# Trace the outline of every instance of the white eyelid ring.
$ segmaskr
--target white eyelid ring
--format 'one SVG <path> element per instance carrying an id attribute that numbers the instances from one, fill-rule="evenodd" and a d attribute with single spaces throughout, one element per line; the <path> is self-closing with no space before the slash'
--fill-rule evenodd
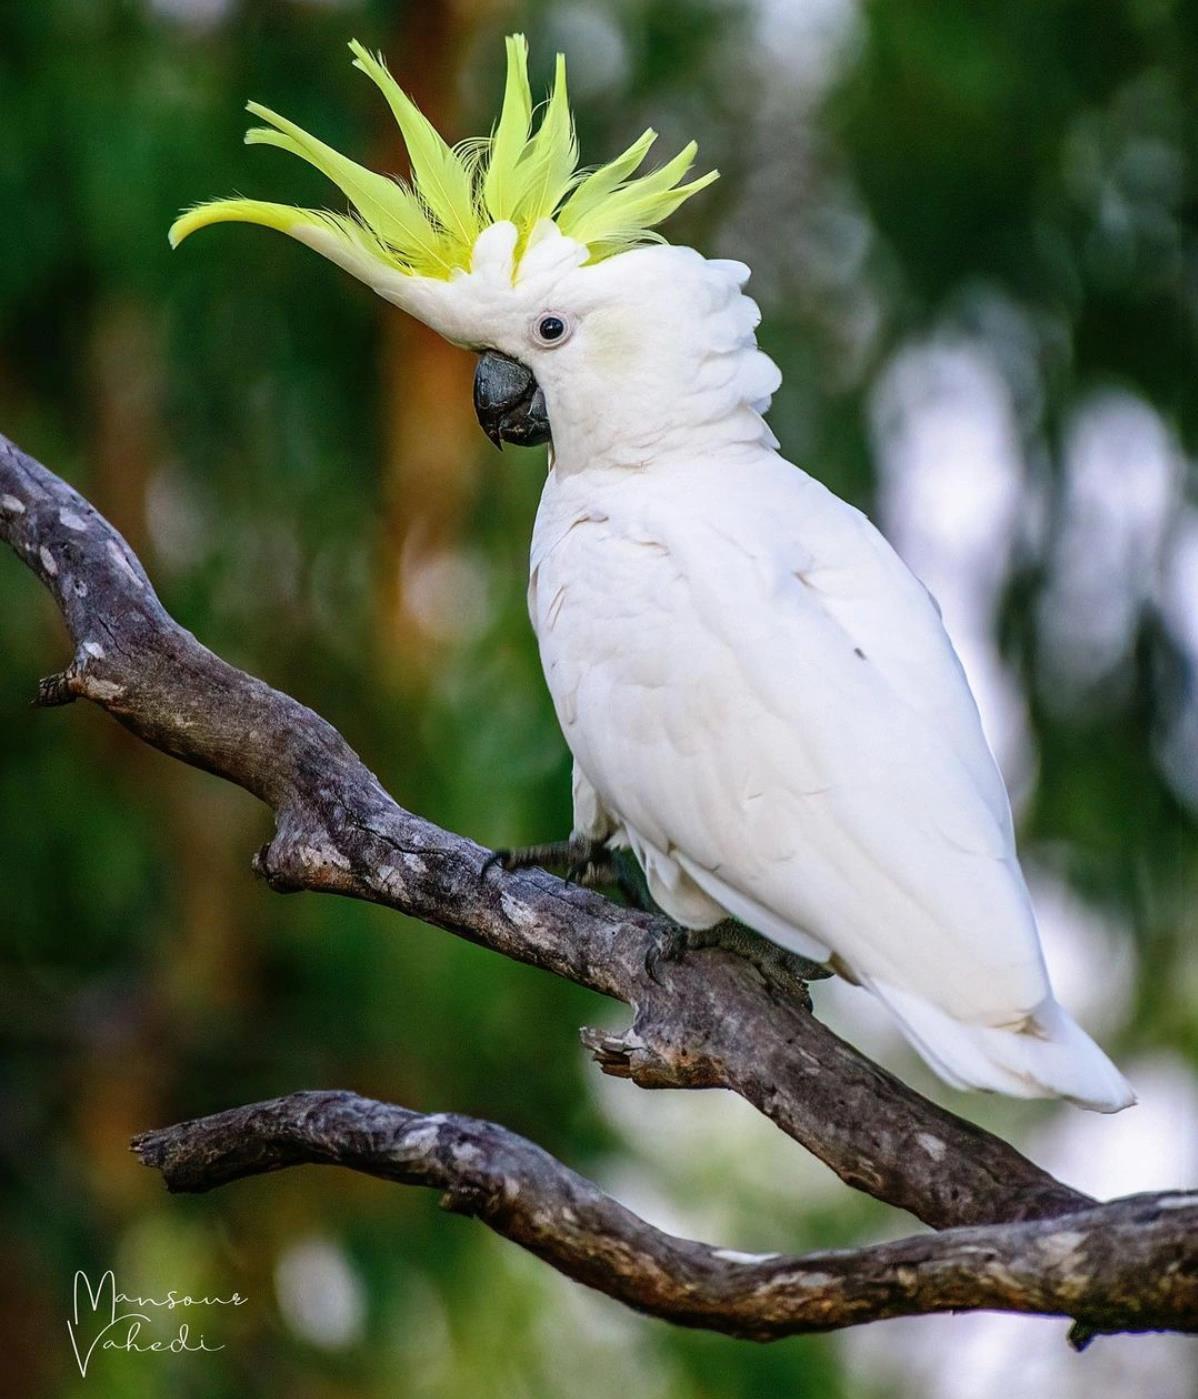
<path id="1" fill-rule="evenodd" d="M 570 317 L 565 314 L 552 311 L 542 311 L 535 316 L 530 324 L 530 337 L 535 344 L 544 348 L 555 348 L 569 339 L 573 329 L 573 323 Z"/>

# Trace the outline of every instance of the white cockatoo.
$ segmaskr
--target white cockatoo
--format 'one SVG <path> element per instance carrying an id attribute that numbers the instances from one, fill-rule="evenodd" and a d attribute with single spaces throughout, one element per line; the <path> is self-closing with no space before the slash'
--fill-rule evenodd
<path id="1" fill-rule="evenodd" d="M 330 176 L 354 205 L 348 216 L 234 198 L 197 206 L 172 227 L 172 244 L 209 223 L 238 220 L 276 228 L 314 249 L 453 342 L 480 352 L 475 408 L 495 441 L 552 441 L 550 465 L 532 539 L 529 605 L 550 692 L 574 762 L 575 837 L 633 851 L 656 903 L 685 929 L 707 929 L 732 917 L 800 956 L 820 963 L 879 997 L 921 1055 L 948 1083 L 1023 1097 L 1063 1097 L 1088 1108 L 1113 1112 L 1135 1101 L 1123 1076 L 1054 999 L 1016 849 L 1009 803 L 965 676 L 932 597 L 866 517 L 781 456 L 764 416 L 781 375 L 755 343 L 758 308 L 742 291 L 749 268 L 665 243 L 649 231 L 716 174 L 683 183 L 696 155 L 693 144 L 653 173 L 637 177 L 652 130 L 606 166 L 580 173 L 561 56 L 553 90 L 534 129 L 523 36 L 510 37 L 503 112 L 490 138 L 449 147 L 375 58 L 353 43 L 354 60 L 386 96 L 411 154 L 409 184 L 364 169 L 267 108 L 249 105 L 266 124 L 246 137 L 297 154 Z"/>

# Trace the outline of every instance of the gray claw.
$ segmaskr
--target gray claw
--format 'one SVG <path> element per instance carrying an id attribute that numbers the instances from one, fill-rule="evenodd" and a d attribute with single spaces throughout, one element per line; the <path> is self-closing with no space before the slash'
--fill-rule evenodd
<path id="1" fill-rule="evenodd" d="M 746 960 L 757 969 L 765 981 L 810 1009 L 811 1002 L 807 987 L 808 980 L 825 979 L 830 973 L 827 969 L 795 954 L 732 919 L 707 929 L 689 930 L 682 928 L 660 935 L 646 955 L 645 966 L 653 980 L 661 981 L 656 972 L 661 961 L 678 960 L 686 954 L 708 948 L 722 949 Z"/>
<path id="2" fill-rule="evenodd" d="M 498 865 L 507 870 L 509 867 L 507 862 L 512 852 L 506 849 L 495 851 L 485 860 L 480 873 L 480 878 L 484 880 L 492 868 Z"/>
<path id="3" fill-rule="evenodd" d="M 548 869 L 563 869 L 566 882 L 589 886 L 608 883 L 617 884 L 627 893 L 626 882 L 610 851 L 602 841 L 595 841 L 573 835 L 569 840 L 496 851 L 485 861 L 482 871 L 483 878 L 496 863 L 508 871 L 537 866 Z"/>
<path id="4" fill-rule="evenodd" d="M 691 931 L 679 926 L 665 929 L 655 933 L 644 960 L 645 969 L 652 980 L 658 984 L 663 984 L 657 970 L 662 962 L 676 962 L 681 960 L 692 947 Z"/>

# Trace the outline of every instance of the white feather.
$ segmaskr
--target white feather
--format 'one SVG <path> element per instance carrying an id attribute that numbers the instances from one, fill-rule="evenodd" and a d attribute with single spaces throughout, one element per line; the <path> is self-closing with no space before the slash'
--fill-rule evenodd
<path id="1" fill-rule="evenodd" d="M 530 609 L 557 714 L 575 759 L 577 825 L 632 847 L 661 906 L 684 925 L 707 926 L 730 914 L 785 946 L 834 965 L 880 996 L 928 1062 L 950 1082 L 1024 1096 L 1062 1096 L 1107 1111 L 1134 1101 L 1118 1070 L 1053 1001 L 1030 900 L 1017 858 L 1008 799 L 960 664 L 929 594 L 865 517 L 777 455 L 757 410 L 777 385 L 777 371 L 755 347 L 756 308 L 738 292 L 740 274 L 673 247 L 625 255 L 631 270 L 627 298 L 650 321 L 665 269 L 683 284 L 669 344 L 637 362 L 638 394 L 598 417 L 608 377 L 628 367 L 603 351 L 628 330 L 608 309 L 573 357 L 538 366 L 560 455 L 547 481 L 534 534 Z"/>
<path id="2" fill-rule="evenodd" d="M 925 1058 L 951 1081 L 1029 1096 L 1059 1094 L 1100 1107 L 1125 1106 L 1129 1092 L 1107 1060 L 1052 1003 L 1030 901 L 1017 861 L 1007 799 L 961 669 L 930 598 L 866 520 L 799 471 L 765 452 L 732 475 L 706 462 L 634 474 L 551 476 L 538 522 L 538 561 L 531 602 L 549 686 L 565 733 L 592 798 L 626 832 L 658 902 L 683 924 L 705 926 L 729 913 L 804 955 L 826 961 L 831 953 L 891 1008 Z"/>

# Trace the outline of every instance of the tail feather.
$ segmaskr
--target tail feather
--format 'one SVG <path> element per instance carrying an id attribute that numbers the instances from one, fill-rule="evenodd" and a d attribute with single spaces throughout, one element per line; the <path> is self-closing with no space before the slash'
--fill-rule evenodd
<path id="1" fill-rule="evenodd" d="M 1086 1109 L 1114 1113 L 1136 1102 L 1133 1090 L 1109 1058 L 1050 995 L 1016 1028 L 1002 1028 L 960 1021 L 919 995 L 872 980 L 867 985 L 897 1018 L 906 1036 L 932 1068 L 951 1085 L 1027 1098 L 1061 1097 Z"/>

